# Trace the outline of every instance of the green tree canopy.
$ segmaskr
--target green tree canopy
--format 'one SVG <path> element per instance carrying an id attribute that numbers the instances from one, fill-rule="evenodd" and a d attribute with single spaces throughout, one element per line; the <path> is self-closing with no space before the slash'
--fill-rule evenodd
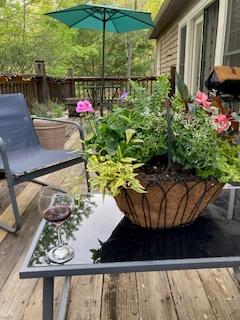
<path id="1" fill-rule="evenodd" d="M 66 69 L 73 66 L 75 75 L 84 76 L 96 76 L 100 75 L 101 63 L 102 41 L 102 36 L 101 32 L 71 29 L 59 22 L 44 15 L 44 13 L 87 2 L 86 1 L 76 0 L 6 0 L 0 9 L 0 73 L 34 73 L 34 67 L 33 63 L 35 59 L 43 59 L 46 64 L 48 74 L 59 76 L 66 75 Z M 140 31 L 124 34 L 115 34 L 107 33 L 106 40 L 106 75 L 126 75 L 128 67 L 129 43 L 131 43 L 131 52 L 132 56 L 131 65 L 131 75 L 138 75 L 150 74 L 153 57 L 153 49 L 154 43 L 150 41 L 146 41 L 146 35 L 147 31 Z M 153 0 L 139 0 L 130 2 L 125 0 L 109 0 L 108 3 L 124 7 L 133 8 L 136 4 L 138 10 L 144 10 L 152 12 L 154 17 L 160 6 L 159 1 Z M 103 0 L 93 1 L 93 3 L 107 3 Z"/>

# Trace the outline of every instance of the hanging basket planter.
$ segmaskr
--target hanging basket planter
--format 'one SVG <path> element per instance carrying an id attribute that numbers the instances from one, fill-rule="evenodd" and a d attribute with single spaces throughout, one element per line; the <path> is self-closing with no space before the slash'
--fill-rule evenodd
<path id="1" fill-rule="evenodd" d="M 195 98 L 191 97 L 187 87 L 177 73 L 176 76 L 177 94 L 169 98 L 170 86 L 166 75 L 160 76 L 153 87 L 152 93 L 147 92 L 140 84 L 131 83 L 132 87 L 131 92 L 127 99 L 130 108 L 115 107 L 111 114 L 96 121 L 93 135 L 86 145 L 90 155 L 88 163 L 89 173 L 97 173 L 96 177 L 91 178 L 92 186 L 105 194 L 108 190 L 115 198 L 120 209 L 134 224 L 149 229 L 168 229 L 193 223 L 209 203 L 218 197 L 223 187 L 222 183 L 233 182 L 240 183 L 239 164 L 239 146 L 229 143 L 226 138 L 238 129 L 237 116 L 235 123 L 230 120 L 233 116 L 226 112 L 224 107 L 216 100 L 210 100 L 205 93 L 198 91 Z"/>
<path id="2" fill-rule="evenodd" d="M 222 184 L 215 179 L 204 179 L 197 177 L 189 177 L 179 178 L 166 176 L 159 178 L 152 176 L 142 175 L 139 179 L 141 183 L 145 188 L 147 192 L 142 194 L 129 189 L 124 189 L 115 199 L 121 211 L 135 224 L 148 229 L 163 229 L 176 227 L 191 223 L 195 221 L 209 202 L 214 201 L 218 196 L 222 189 Z"/>

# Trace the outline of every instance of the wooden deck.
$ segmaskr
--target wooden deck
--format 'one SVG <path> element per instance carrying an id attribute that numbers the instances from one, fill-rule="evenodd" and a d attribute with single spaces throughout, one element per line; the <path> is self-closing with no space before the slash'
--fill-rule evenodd
<path id="1" fill-rule="evenodd" d="M 231 269 L 213 269 L 204 270 L 139 273 L 74 277 L 72 281 L 71 293 L 67 316 L 67 320 L 174 320 L 217 320 L 240 319 L 240 288 L 235 280 Z M 19 208 L 23 214 L 23 226 L 18 234 L 12 235 L 0 229 L 0 320 L 24 320 L 41 319 L 42 280 L 19 280 L 19 273 L 22 263 L 40 220 L 40 216 L 36 207 L 36 195 L 41 187 L 30 182 L 17 187 Z M 1 212 L 0 221 L 12 221 L 6 182 L 2 179 L 0 183 L 0 208 Z M 77 165 L 48 175 L 43 178 L 53 184 L 59 185 L 63 184 L 69 174 L 73 175 L 82 170 L 81 165 Z M 63 279 L 59 277 L 56 282 L 57 292 L 55 299 L 56 307 L 59 300 L 60 290 Z M 68 147 L 76 147 L 77 136 L 74 132 L 68 141 Z"/>

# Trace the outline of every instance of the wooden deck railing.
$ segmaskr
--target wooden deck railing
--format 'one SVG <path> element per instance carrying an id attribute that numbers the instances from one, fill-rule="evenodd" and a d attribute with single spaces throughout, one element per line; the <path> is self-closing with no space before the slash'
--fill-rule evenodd
<path id="1" fill-rule="evenodd" d="M 28 103 L 32 103 L 37 100 L 39 95 L 38 92 L 38 81 L 34 76 L 30 75 L 1 75 L 0 78 L 0 94 L 16 93 L 20 92 L 24 94 L 25 98 L 28 102 Z"/>
<path id="2" fill-rule="evenodd" d="M 102 79 L 99 77 L 64 77 L 62 78 L 50 77 L 43 75 L 0 75 L 0 94 L 15 93 L 19 92 L 23 93 L 28 104 L 30 107 L 35 101 L 42 102 L 50 99 L 65 102 L 67 98 L 86 98 L 94 101 L 100 98 L 93 95 L 97 95 L 102 94 Z M 131 77 L 130 79 L 126 77 L 106 77 L 104 80 L 104 85 L 105 89 L 104 96 L 105 101 L 119 100 L 119 97 L 125 92 L 131 93 L 132 89 L 131 80 L 139 83 L 150 92 L 152 92 L 153 86 L 153 82 L 156 81 L 156 76 L 151 76 L 145 77 Z M 173 89 L 175 86 L 173 83 L 172 85 Z"/>
<path id="3" fill-rule="evenodd" d="M 139 83 L 149 91 L 152 92 L 153 85 L 153 81 L 156 81 L 156 76 L 151 76 L 147 77 L 133 77 L 129 78 L 123 77 L 106 77 L 104 80 L 104 84 L 106 95 L 111 97 L 116 95 L 116 90 L 118 95 L 124 93 L 122 92 L 127 92 L 131 93 L 132 86 L 129 80 L 135 81 Z M 102 79 L 98 77 L 74 77 L 72 78 L 67 78 L 71 83 L 72 87 L 72 91 L 76 97 L 87 97 L 89 94 L 89 89 L 93 88 L 102 87 Z"/>
<path id="4" fill-rule="evenodd" d="M 0 94 L 15 93 L 19 92 L 23 93 L 27 101 L 30 105 L 36 101 L 41 102 L 45 101 L 49 99 L 64 102 L 66 98 L 71 98 L 75 97 L 93 99 L 93 89 L 101 88 L 102 84 L 102 79 L 98 77 L 75 77 L 71 78 L 69 77 L 61 78 L 47 77 L 31 75 L 2 75 L 0 78 Z M 105 93 L 106 98 L 118 97 L 125 91 L 131 92 L 131 84 L 128 78 L 124 77 L 109 77 L 104 79 Z M 153 76 L 151 77 L 131 77 L 131 80 L 141 83 L 147 90 L 152 91 L 153 83 L 157 78 Z"/>

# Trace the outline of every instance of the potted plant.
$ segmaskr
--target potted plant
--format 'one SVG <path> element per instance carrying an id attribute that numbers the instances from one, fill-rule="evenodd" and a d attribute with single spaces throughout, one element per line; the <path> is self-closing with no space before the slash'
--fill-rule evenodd
<path id="1" fill-rule="evenodd" d="M 97 173 L 91 179 L 92 187 L 97 188 L 103 193 L 108 192 L 114 196 L 119 207 L 133 223 L 148 228 L 170 228 L 190 223 L 194 221 L 209 202 L 217 197 L 221 191 L 223 184 L 227 182 L 240 182 L 240 160 L 238 156 L 240 149 L 238 145 L 230 144 L 225 135 L 232 132 L 231 115 L 223 113 L 217 104 L 210 101 L 204 93 L 198 92 L 194 100 L 189 96 L 187 88 L 181 80 L 177 77 L 178 91 L 169 101 L 170 84 L 166 75 L 162 75 L 157 80 L 151 94 L 138 84 L 132 82 L 133 92 L 127 98 L 127 103 L 122 107 L 116 106 L 111 113 L 101 118 L 88 119 L 94 127 L 93 134 L 87 142 L 87 149 L 89 154 L 88 169 L 90 173 Z"/>
<path id="2" fill-rule="evenodd" d="M 63 149 L 65 142 L 65 134 L 66 124 L 58 122 L 49 121 L 40 119 L 34 119 L 33 122 L 36 131 L 40 142 L 43 147 L 47 149 Z M 57 102 L 49 101 L 45 103 L 35 103 L 31 111 L 34 117 L 35 116 L 48 118 L 60 120 L 64 120 L 68 119 L 68 113 L 65 109 L 65 105 Z"/>

